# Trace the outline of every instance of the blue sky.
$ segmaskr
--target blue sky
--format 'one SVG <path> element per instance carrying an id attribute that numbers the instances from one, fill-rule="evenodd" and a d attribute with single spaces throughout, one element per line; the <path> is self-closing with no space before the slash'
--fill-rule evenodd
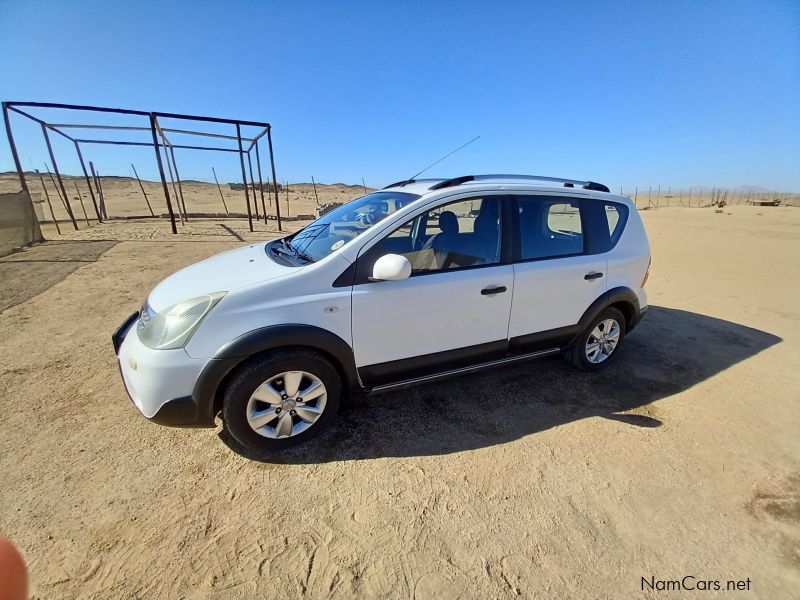
<path id="1" fill-rule="evenodd" d="M 404 2 L 0 2 L 0 97 L 5 100 L 53 101 L 266 120 L 272 123 L 279 180 L 360 182 L 375 186 L 406 177 L 477 135 L 482 138 L 425 174 L 448 176 L 485 172 L 514 172 L 594 179 L 613 186 L 755 185 L 800 192 L 800 2 Z M 152 150 L 117 150 L 96 146 L 87 152 L 103 174 L 128 174 L 132 160 L 144 177 L 157 178 Z M 240 178 L 236 156 L 180 151 L 178 160 L 183 178 L 209 179 L 212 164 L 226 181 Z M 24 168 L 40 168 L 47 157 L 40 131 L 14 118 Z M 69 147 L 58 142 L 63 170 L 74 173 L 77 167 Z M 0 146 L 0 171 L 14 168 L 5 139 Z"/>

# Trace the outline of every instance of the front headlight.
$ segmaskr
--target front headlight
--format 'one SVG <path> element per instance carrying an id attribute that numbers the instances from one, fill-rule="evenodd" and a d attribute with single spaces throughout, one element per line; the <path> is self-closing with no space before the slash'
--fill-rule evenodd
<path id="1" fill-rule="evenodd" d="M 170 307 L 159 313 L 154 312 L 147 302 L 143 306 L 137 328 L 139 339 L 145 345 L 154 349 L 171 349 L 182 348 L 187 342 L 199 324 L 208 312 L 225 296 L 226 292 L 217 292 L 181 302 Z"/>

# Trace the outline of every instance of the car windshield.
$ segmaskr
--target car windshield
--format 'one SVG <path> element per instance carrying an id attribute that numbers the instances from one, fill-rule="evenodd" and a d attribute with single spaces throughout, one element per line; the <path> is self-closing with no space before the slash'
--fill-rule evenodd
<path id="1" fill-rule="evenodd" d="M 289 238 L 288 242 L 291 249 L 301 258 L 308 261 L 317 261 L 337 250 L 386 217 L 420 197 L 409 193 L 380 191 L 363 196 L 330 211 Z"/>

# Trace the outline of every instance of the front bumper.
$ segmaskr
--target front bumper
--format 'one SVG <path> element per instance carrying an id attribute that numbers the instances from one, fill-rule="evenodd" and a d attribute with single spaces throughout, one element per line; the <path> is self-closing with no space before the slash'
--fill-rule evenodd
<path id="1" fill-rule="evenodd" d="M 193 427 L 214 426 L 213 420 L 203 415 L 193 394 L 195 384 L 208 360 L 192 359 L 183 349 L 169 350 L 154 350 L 141 343 L 134 329 L 139 317 L 138 312 L 131 315 L 112 335 L 112 341 L 118 360 L 120 371 L 126 391 L 134 404 L 143 416 L 158 424 L 179 427 Z"/>

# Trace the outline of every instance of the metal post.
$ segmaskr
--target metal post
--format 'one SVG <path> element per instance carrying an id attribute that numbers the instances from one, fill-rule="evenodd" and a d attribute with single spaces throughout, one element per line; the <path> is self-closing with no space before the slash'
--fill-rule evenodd
<path id="1" fill-rule="evenodd" d="M 149 202 L 149 200 L 145 190 L 133 163 L 130 164 L 132 168 L 139 185 L 142 192 L 150 213 L 154 217 L 155 215 Z"/>
<path id="2" fill-rule="evenodd" d="M 634 201 L 635 207 L 639 208 L 638 207 L 637 205 L 638 195 L 638 186 L 635 187 Z"/>
<path id="3" fill-rule="evenodd" d="M 218 188 L 219 192 L 223 205 L 226 215 L 230 215 L 229 214 L 228 208 L 225 202 L 223 193 L 220 185 L 217 178 L 214 167 L 212 165 L 212 170 L 216 184 Z"/>
<path id="4" fill-rule="evenodd" d="M 176 186 L 170 159 L 170 154 L 168 150 L 171 147 L 165 135 L 158 122 L 156 116 L 155 125 L 157 130 L 162 139 L 169 177 L 178 210 L 178 214 L 182 225 L 184 224 L 186 215 L 181 203 Z"/>
<path id="5" fill-rule="evenodd" d="M 74 228 L 77 232 L 78 228 L 77 223 L 67 197 L 66 191 L 57 164 L 47 130 L 46 126 L 43 123 L 41 126 L 51 160 L 61 191 L 63 198 L 65 199 L 68 213 Z"/>
<path id="6" fill-rule="evenodd" d="M 78 142 L 76 140 L 75 145 L 77 153 L 86 182 L 88 188 L 91 196 L 97 218 L 98 222 L 103 222 L 98 208 L 98 204 L 94 193 L 85 164 L 80 147 Z"/>
<path id="7" fill-rule="evenodd" d="M 314 177 L 313 175 L 311 176 L 313 189 L 315 197 L 315 201 L 318 208 L 320 207 L 319 199 L 318 198 L 317 191 L 315 183 Z"/>
<path id="8" fill-rule="evenodd" d="M 254 204 L 256 220 L 260 220 L 258 205 L 255 187 L 255 182 L 253 174 L 251 156 L 248 150 L 247 155 L 248 166 L 250 177 L 250 182 L 252 187 L 253 195 L 253 204 Z"/>
<path id="9" fill-rule="evenodd" d="M 264 196 L 263 189 L 263 182 L 260 161 L 259 149 L 257 140 L 255 144 L 256 155 L 257 163 L 257 170 L 259 177 L 259 187 L 260 195 L 264 216 L 265 224 L 268 224 L 267 214 Z"/>
<path id="10" fill-rule="evenodd" d="M 287 206 L 287 215 L 285 216 L 289 217 L 290 215 L 290 200 L 289 193 L 290 193 L 288 181 L 285 181 L 286 192 L 287 196 L 286 198 Z"/>
<path id="11" fill-rule="evenodd" d="M 64 198 L 59 190 L 55 179 L 46 163 L 45 162 L 45 167 L 49 177 L 56 191 L 59 198 L 62 202 L 62 206 L 66 209 L 65 210 L 69 215 L 69 212 L 67 208 L 67 204 Z"/>
<path id="12" fill-rule="evenodd" d="M 178 170 L 172 145 L 169 145 L 170 152 L 177 182 L 183 214 L 187 223 L 188 221 L 188 216 L 185 204 L 184 196 L 182 190 L 182 185 Z"/>
<path id="13" fill-rule="evenodd" d="M 37 168 L 35 171 L 39 177 L 42 187 L 44 191 L 47 202 L 50 209 L 54 224 L 55 224 L 58 234 L 62 235 L 59 225 L 54 212 L 49 194 L 46 188 L 44 180 L 41 174 Z"/>
<path id="14" fill-rule="evenodd" d="M 249 229 L 252 233 L 254 231 L 253 226 L 251 209 L 250 200 L 245 171 L 240 125 L 237 122 L 236 127 L 237 137 L 239 152 L 241 169 L 244 189 L 246 196 L 247 211 L 248 213 Z"/>
<path id="15" fill-rule="evenodd" d="M 273 148 L 271 134 L 271 126 L 267 126 L 267 134 L 270 157 L 273 184 L 276 206 L 276 214 L 278 227 L 278 231 L 282 231 L 281 218 L 278 197 L 277 183 L 276 179 Z"/>
<path id="16" fill-rule="evenodd" d="M 99 197 L 99 211 L 104 220 L 108 219 L 103 193 L 100 185 L 99 178 L 95 169 L 94 165 L 92 161 L 89 162 L 95 188 Z"/>
<path id="17" fill-rule="evenodd" d="M 7 136 L 20 183 L 22 189 L 30 194 L 18 154 L 17 148 L 13 136 L 8 111 L 8 103 L 3 101 L 2 106 L 4 119 Z"/>
<path id="18" fill-rule="evenodd" d="M 364 195 L 367 195 L 367 190 L 365 184 L 364 178 L 362 176 L 362 186 L 364 193 Z M 620 194 L 622 193 L 620 190 Z"/>
<path id="19" fill-rule="evenodd" d="M 153 146 L 156 153 L 157 163 L 169 214 L 170 216 L 172 234 L 177 234 L 177 230 L 174 213 L 164 172 L 160 150 L 157 137 L 155 115 L 150 112 L 151 134 L 152 134 Z"/>
<path id="20" fill-rule="evenodd" d="M 78 196 L 85 219 L 87 227 L 91 226 L 90 225 L 88 217 L 86 212 L 85 207 L 82 196 L 76 181 L 72 182 L 74 183 Z"/>
<path id="21" fill-rule="evenodd" d="M 212 165 L 212 171 L 221 199 L 226 215 L 229 215 L 229 211 L 227 206 L 225 202 L 224 195 L 218 180 L 214 167 Z"/>
<path id="22" fill-rule="evenodd" d="M 181 224 L 184 224 L 185 215 L 180 202 L 180 198 L 178 194 L 172 169 L 170 158 L 167 147 L 166 142 L 164 144 L 166 162 L 170 181 L 178 210 L 178 214 L 180 219 Z M 163 134 L 162 137 L 163 140 Z"/>
<path id="23" fill-rule="evenodd" d="M 101 207 L 104 215 L 104 219 L 108 220 L 107 205 L 104 196 L 104 192 L 102 187 L 100 171 L 96 171 L 96 182 L 99 192 L 101 200 Z"/>

